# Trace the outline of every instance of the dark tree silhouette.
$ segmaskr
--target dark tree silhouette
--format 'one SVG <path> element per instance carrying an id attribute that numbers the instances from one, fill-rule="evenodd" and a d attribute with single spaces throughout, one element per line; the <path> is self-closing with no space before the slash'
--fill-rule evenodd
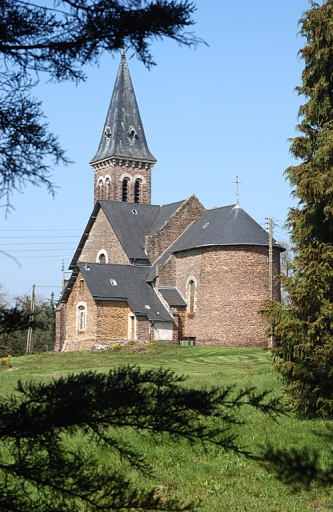
<path id="1" fill-rule="evenodd" d="M 97 450 L 101 447 L 149 476 L 149 470 L 143 458 L 131 444 L 131 432 L 145 433 L 157 440 L 167 435 L 175 441 L 183 437 L 191 443 L 212 444 L 251 457 L 246 448 L 240 446 L 232 429 L 233 425 L 242 423 L 238 411 L 245 406 L 252 406 L 275 418 L 285 410 L 280 399 L 270 398 L 267 392 L 259 394 L 252 389 L 238 392 L 231 388 L 223 389 L 190 389 L 184 386 L 184 378 L 164 369 L 143 371 L 135 367 L 125 367 L 102 374 L 90 372 L 67 376 L 49 383 L 20 382 L 15 395 L 0 402 L 0 439 L 2 456 L 0 462 L 0 510 L 11 512 L 30 510 L 37 512 L 64 512 L 124 510 L 193 510 L 195 503 L 178 503 L 171 499 L 161 499 L 154 490 L 142 491 L 134 487 L 124 476 L 121 470 L 102 459 L 98 459 Z M 95 458 L 87 455 L 86 447 L 97 454 Z"/>

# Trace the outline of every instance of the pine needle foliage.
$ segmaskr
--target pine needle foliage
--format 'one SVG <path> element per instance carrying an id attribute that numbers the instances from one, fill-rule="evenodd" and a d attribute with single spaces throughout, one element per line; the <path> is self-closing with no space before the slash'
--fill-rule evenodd
<path id="1" fill-rule="evenodd" d="M 108 374 L 91 372 L 70 375 L 48 383 L 20 382 L 15 395 L 0 402 L 0 510 L 8 512 L 28 511 L 41 512 L 91 512 L 117 510 L 147 511 L 152 510 L 194 510 L 196 503 L 180 503 L 172 498 L 159 496 L 156 489 L 140 489 L 124 475 L 122 463 L 148 476 L 152 471 L 133 443 L 131 434 L 140 433 L 161 442 L 167 436 L 174 440 L 187 439 L 191 444 L 217 447 L 251 457 L 247 449 L 241 445 L 233 431 L 233 426 L 242 424 L 241 408 L 251 406 L 275 419 L 286 410 L 280 398 L 250 389 L 236 392 L 232 387 L 191 389 L 184 385 L 184 378 L 168 370 L 143 370 L 129 366 L 111 370 Z M 101 451 L 111 457 L 100 457 Z"/>
<path id="2" fill-rule="evenodd" d="M 274 354 L 279 355 L 278 369 L 289 384 L 289 390 L 296 409 L 302 413 L 331 417 L 333 413 L 333 5 L 330 1 L 320 4 L 311 1 L 311 8 L 304 12 L 300 20 L 301 34 L 305 39 L 305 45 L 298 53 L 305 63 L 302 75 L 302 85 L 295 89 L 307 99 L 299 110 L 298 136 L 292 139 L 290 152 L 300 163 L 288 168 L 285 173 L 293 188 L 293 195 L 299 200 L 298 206 L 290 209 L 287 220 L 295 256 L 291 275 L 282 277 L 283 285 L 289 296 L 290 305 L 284 306 L 276 303 L 266 304 L 265 313 L 279 342 Z"/>

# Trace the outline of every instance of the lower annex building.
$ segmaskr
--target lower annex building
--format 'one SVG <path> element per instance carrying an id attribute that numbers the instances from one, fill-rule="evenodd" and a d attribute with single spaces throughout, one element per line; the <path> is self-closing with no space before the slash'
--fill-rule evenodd
<path id="1" fill-rule="evenodd" d="M 207 210 L 194 195 L 182 201 L 161 206 L 151 204 L 151 173 L 156 160 L 149 151 L 124 51 L 123 52 L 111 100 L 97 153 L 90 163 L 94 172 L 94 190 L 95 206 L 70 265 L 71 274 L 56 312 L 56 350 L 75 350 L 103 348 L 114 342 L 125 339 L 148 341 L 152 339 L 179 342 L 185 339 L 195 339 L 196 344 L 256 347 L 267 347 L 266 325 L 259 313 L 262 302 L 272 294 L 274 300 L 280 300 L 280 283 L 273 279 L 273 291 L 269 290 L 272 280 L 269 276 L 269 235 L 238 204 Z M 272 267 L 274 277 L 280 273 L 280 252 L 285 250 L 273 240 Z"/>

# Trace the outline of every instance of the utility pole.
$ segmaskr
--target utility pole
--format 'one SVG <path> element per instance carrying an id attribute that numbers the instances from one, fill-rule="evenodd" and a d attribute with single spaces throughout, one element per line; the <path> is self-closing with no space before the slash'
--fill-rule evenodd
<path id="1" fill-rule="evenodd" d="M 31 303 L 31 307 L 30 312 L 31 310 L 30 319 L 30 325 L 28 329 L 27 342 L 26 350 L 26 354 L 28 354 L 32 353 L 33 349 L 33 333 L 32 324 L 34 316 L 35 306 L 35 284 L 33 284 L 32 288 Z"/>
<path id="2" fill-rule="evenodd" d="M 271 217 L 269 220 L 269 299 L 273 301 L 273 220 Z"/>
<path id="3" fill-rule="evenodd" d="M 269 270 L 268 291 L 268 295 L 270 300 L 273 301 L 273 219 L 269 217 L 269 252 L 268 256 Z M 274 337 L 272 334 L 269 339 L 269 346 L 271 349 L 274 345 Z"/>

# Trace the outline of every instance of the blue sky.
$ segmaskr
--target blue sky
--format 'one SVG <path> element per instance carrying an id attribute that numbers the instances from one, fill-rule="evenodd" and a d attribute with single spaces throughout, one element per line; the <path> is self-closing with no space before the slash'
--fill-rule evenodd
<path id="1" fill-rule="evenodd" d="M 235 183 L 237 174 L 241 183 L 239 188 L 240 204 L 255 220 L 264 226 L 266 218 L 273 217 L 275 221 L 275 239 L 286 240 L 288 235 L 282 228 L 289 208 L 293 203 L 290 186 L 283 176 L 284 170 L 295 161 L 290 158 L 288 138 L 294 136 L 298 109 L 303 100 L 293 89 L 299 85 L 303 64 L 296 55 L 302 44 L 298 24 L 300 16 L 309 6 L 308 0 L 239 0 L 235 2 L 224 0 L 197 0 L 194 31 L 210 45 L 200 45 L 196 50 L 180 47 L 171 40 L 155 41 L 151 50 L 158 65 L 149 71 L 135 57 L 129 60 L 129 67 L 149 147 L 158 162 L 153 171 L 152 203 L 165 204 L 183 199 L 194 193 L 207 208 L 235 203 Z M 43 188 L 28 186 L 21 193 L 15 192 L 11 198 L 15 208 L 5 219 L 4 209 L 0 209 L 0 248 L 19 260 L 21 267 L 12 259 L 0 254 L 0 281 L 12 295 L 29 293 L 34 283 L 38 293 L 48 297 L 53 291 L 58 298 L 61 288 L 63 259 L 66 271 L 93 207 L 93 173 L 88 163 L 97 150 L 121 55 L 105 56 L 98 67 L 86 67 L 87 81 L 77 86 L 71 83 L 50 84 L 44 75 L 34 94 L 41 100 L 52 132 L 58 135 L 61 144 L 75 163 L 68 167 L 54 168 L 53 181 L 58 187 L 54 200 Z"/>

